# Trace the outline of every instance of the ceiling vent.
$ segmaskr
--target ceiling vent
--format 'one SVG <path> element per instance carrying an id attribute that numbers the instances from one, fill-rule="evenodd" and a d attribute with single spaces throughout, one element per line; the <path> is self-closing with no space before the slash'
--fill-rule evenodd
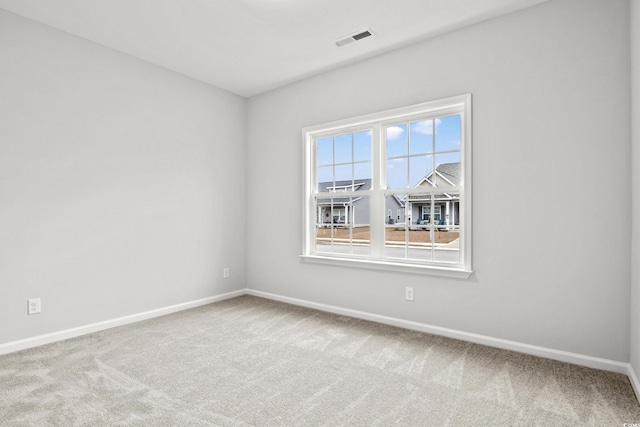
<path id="1" fill-rule="evenodd" d="M 343 46 L 350 43 L 361 40 L 374 35 L 373 31 L 369 29 L 364 30 L 356 32 L 340 38 L 334 43 L 339 47 Z"/>

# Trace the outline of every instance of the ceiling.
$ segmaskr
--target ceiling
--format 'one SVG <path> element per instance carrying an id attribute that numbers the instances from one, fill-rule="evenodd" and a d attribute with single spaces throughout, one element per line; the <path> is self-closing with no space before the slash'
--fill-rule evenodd
<path id="1" fill-rule="evenodd" d="M 0 0 L 0 7 L 18 14 L 240 95 L 249 97 L 319 73 L 458 28 L 547 1 L 541 0 L 250 0 Z M 375 35 L 341 47 L 335 46 L 335 41 L 343 36 L 370 28 Z"/>

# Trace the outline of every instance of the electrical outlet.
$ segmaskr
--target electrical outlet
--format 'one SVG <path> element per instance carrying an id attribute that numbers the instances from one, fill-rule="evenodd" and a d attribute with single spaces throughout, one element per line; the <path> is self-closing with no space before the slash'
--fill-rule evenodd
<path id="1" fill-rule="evenodd" d="M 414 299 L 414 291 L 412 287 L 406 287 L 405 290 L 405 299 L 408 301 L 413 301 Z"/>
<path id="2" fill-rule="evenodd" d="M 28 299 L 28 315 L 38 314 L 41 313 L 41 299 L 39 298 L 35 298 L 33 299 Z"/>
<path id="3" fill-rule="evenodd" d="M 230 277 L 230 269 L 227 267 L 226 266 L 223 270 L 223 278 L 226 279 Z"/>

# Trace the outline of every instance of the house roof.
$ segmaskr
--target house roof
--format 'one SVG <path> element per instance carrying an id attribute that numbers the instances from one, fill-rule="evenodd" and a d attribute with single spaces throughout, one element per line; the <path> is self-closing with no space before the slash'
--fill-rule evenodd
<path id="1" fill-rule="evenodd" d="M 460 184 L 460 162 L 455 163 L 444 163 L 437 166 L 435 171 L 432 172 L 420 180 L 420 182 L 415 186 L 418 187 L 425 185 L 431 187 L 436 180 L 434 178 L 434 174 L 445 180 L 456 186 Z M 420 202 L 423 195 L 409 195 L 409 201 L 414 202 Z M 455 198 L 443 192 L 444 197 L 435 194 L 436 200 L 446 200 Z"/>
<path id="2" fill-rule="evenodd" d="M 456 186 L 460 184 L 460 162 L 454 163 L 444 163 L 437 166 L 435 171 L 433 171 L 421 179 L 416 185 L 416 187 L 423 186 L 426 182 L 427 186 L 432 186 L 434 182 L 433 178 L 434 174 L 437 175 L 451 183 L 451 185 L 456 185 Z"/>
<path id="3" fill-rule="evenodd" d="M 436 168 L 436 172 L 438 173 L 455 185 L 460 185 L 460 161 L 455 163 L 445 163 L 441 164 Z"/>
<path id="4" fill-rule="evenodd" d="M 347 187 L 354 186 L 353 192 L 362 191 L 371 189 L 371 179 L 361 179 L 359 180 L 347 180 L 331 182 L 324 182 L 318 183 L 318 191 L 321 193 L 326 193 L 339 194 L 341 188 L 347 189 Z M 453 185 L 460 185 L 460 162 L 454 163 L 444 163 L 437 166 L 435 171 L 424 177 L 416 186 L 420 185 L 425 181 L 431 182 L 429 179 L 433 177 L 434 173 L 449 181 Z M 348 203 L 354 201 L 355 197 L 335 197 L 332 199 L 319 200 L 317 204 L 325 205 L 333 203 L 334 204 Z M 396 195 L 394 195 L 400 206 L 404 206 L 405 201 Z M 337 189 L 338 191 L 332 192 L 331 189 Z M 350 187 L 347 191 L 351 191 Z"/>
<path id="5" fill-rule="evenodd" d="M 371 189 L 371 179 L 358 179 L 353 181 L 349 180 L 330 182 L 326 182 L 318 183 L 318 192 L 323 193 L 340 194 L 340 191 L 330 191 L 333 189 L 347 188 L 348 187 L 354 186 L 353 190 L 349 188 L 348 191 L 362 191 Z M 331 204 L 332 200 L 334 204 L 339 203 L 349 203 L 353 197 L 335 197 L 335 198 L 317 202 L 320 204 Z"/>
<path id="6" fill-rule="evenodd" d="M 318 192 L 330 192 L 331 188 L 349 187 L 353 184 L 355 187 L 354 191 L 367 190 L 371 188 L 371 179 L 357 179 L 353 181 L 349 180 L 338 181 L 332 182 L 324 182 L 318 183 Z"/>

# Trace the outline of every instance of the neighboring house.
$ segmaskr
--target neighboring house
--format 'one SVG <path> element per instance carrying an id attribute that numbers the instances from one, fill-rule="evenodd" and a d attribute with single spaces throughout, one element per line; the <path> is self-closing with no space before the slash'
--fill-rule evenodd
<path id="1" fill-rule="evenodd" d="M 411 216 L 417 224 L 435 222 L 440 225 L 450 226 L 453 225 L 459 225 L 459 214 L 460 210 L 459 195 L 444 192 L 435 195 L 433 210 L 431 213 L 431 201 L 416 195 L 409 197 Z M 416 186 L 416 188 L 421 186 L 430 187 L 448 186 L 460 184 L 460 162 L 441 164 L 431 173 L 422 179 Z"/>
<path id="2" fill-rule="evenodd" d="M 360 196 L 358 197 L 335 197 L 329 200 L 321 201 L 317 202 L 317 222 L 320 224 L 338 224 L 369 225 L 370 221 L 370 197 Z M 318 184 L 319 192 L 338 193 L 348 191 L 363 191 L 371 189 L 371 179 L 361 179 L 353 182 L 349 181 L 324 182 Z M 388 214 L 387 223 L 404 223 L 405 219 L 405 210 L 403 201 L 395 197 L 388 197 L 385 203 L 385 208 Z"/>
<path id="3" fill-rule="evenodd" d="M 403 200 L 396 196 L 387 196 L 385 202 L 385 207 L 387 212 L 386 223 L 389 224 L 395 224 L 393 223 L 404 224 L 405 222 L 405 205 Z"/>
<path id="4" fill-rule="evenodd" d="M 407 201 L 395 196 L 388 196 L 385 201 L 386 219 L 386 224 L 404 224 L 407 219 L 411 224 L 422 224 L 435 222 L 440 225 L 448 226 L 459 225 L 459 195 L 444 193 L 436 194 L 432 213 L 430 200 L 418 195 L 410 195 Z M 317 203 L 317 223 L 322 224 L 339 224 L 368 225 L 370 221 L 370 201 L 368 197 L 361 196 L 357 197 L 337 197 Z M 416 186 L 432 187 L 458 185 L 460 184 L 460 163 L 446 163 L 438 166 L 435 171 L 423 178 Z M 371 179 L 366 179 L 352 181 L 323 182 L 318 184 L 320 192 L 338 193 L 348 191 L 362 191 L 371 189 Z"/>
<path id="5" fill-rule="evenodd" d="M 370 207 L 370 202 L 369 197 L 358 196 L 360 197 L 336 197 L 332 199 L 324 200 L 319 200 L 317 204 L 317 222 L 320 224 L 351 224 L 368 225 L 370 221 L 369 213 Z M 360 179 L 362 180 L 348 181 L 325 182 L 317 184 L 320 192 L 338 193 L 348 191 L 362 191 L 371 189 L 371 179 Z"/>

